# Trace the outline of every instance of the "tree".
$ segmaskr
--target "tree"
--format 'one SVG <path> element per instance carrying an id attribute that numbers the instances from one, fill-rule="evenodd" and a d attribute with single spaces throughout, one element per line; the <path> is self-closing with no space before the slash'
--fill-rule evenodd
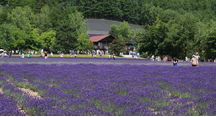
<path id="1" fill-rule="evenodd" d="M 38 29 L 32 29 L 34 30 L 30 31 L 31 32 L 27 34 L 26 33 L 27 37 L 25 41 L 25 44 L 24 49 L 37 50 L 39 50 L 40 49 L 42 45 L 42 41 L 39 34 Z"/>
<path id="2" fill-rule="evenodd" d="M 42 41 L 42 46 L 44 47 L 48 47 L 53 48 L 54 45 L 56 40 L 56 32 L 53 30 L 50 31 L 42 33 L 40 37 Z"/>
<path id="3" fill-rule="evenodd" d="M 125 50 L 125 45 L 126 45 L 125 41 L 117 38 L 118 39 L 114 39 L 110 44 L 109 47 L 109 51 L 112 53 L 116 55 L 119 55 L 121 53 L 119 52 L 124 52 Z"/>
<path id="4" fill-rule="evenodd" d="M 197 47 L 197 38 L 195 38 L 195 34 L 196 34 L 195 30 L 197 29 L 196 27 L 196 23 L 198 22 L 196 18 L 193 14 L 189 13 L 182 15 L 177 18 L 175 19 L 177 20 L 171 21 L 169 23 L 169 33 L 168 33 L 170 41 L 171 40 L 173 40 L 172 47 L 173 45 L 173 51 L 172 55 L 176 57 L 183 58 L 186 56 L 190 56 L 196 52 L 197 52 L 198 48 Z"/>
<path id="5" fill-rule="evenodd" d="M 52 24 L 50 16 L 51 12 L 51 10 L 49 6 L 46 5 L 42 7 L 40 13 L 35 14 L 34 17 L 35 20 L 34 24 L 35 22 L 35 27 L 39 29 L 40 29 L 39 32 L 41 35 L 44 31 L 45 32 L 52 30 Z"/>
<path id="6" fill-rule="evenodd" d="M 0 40 L 1 38 L 0 44 L 0 48 L 2 48 L 8 50 L 13 49 L 14 48 L 12 43 L 14 42 L 14 38 L 12 32 L 12 31 L 15 27 L 13 25 L 4 23 L 5 24 L 0 25 Z"/>
<path id="7" fill-rule="evenodd" d="M 75 13 L 72 13 L 68 15 L 68 19 L 66 19 L 62 20 L 61 25 L 60 23 L 58 28 L 57 29 L 56 38 L 55 48 L 60 50 L 64 52 L 68 51 L 68 50 L 77 48 L 77 40 L 80 34 L 85 33 L 83 34 L 87 34 L 85 27 L 85 21 L 81 13 L 76 11 Z"/>
<path id="8" fill-rule="evenodd" d="M 126 22 L 121 22 L 119 26 L 115 25 L 111 25 L 111 31 L 110 29 L 109 34 L 113 35 L 114 36 L 127 42 L 131 41 L 130 40 L 129 35 L 130 37 L 130 30 L 129 32 L 130 27 L 128 23 Z"/>
<path id="9" fill-rule="evenodd" d="M 14 27 L 12 31 L 11 29 L 12 36 L 14 39 L 14 41 L 10 43 L 13 45 L 13 49 L 27 49 L 26 44 L 27 35 L 25 31 L 23 30 L 18 29 L 20 28 Z"/>
<path id="10" fill-rule="evenodd" d="M 143 4 L 140 9 L 139 18 L 139 24 L 144 25 L 148 25 L 146 24 L 152 25 L 153 25 L 153 24 L 156 19 L 157 18 L 158 18 L 163 10 L 164 9 L 162 9 L 159 7 L 158 6 L 156 7 L 151 4 Z"/>
<path id="11" fill-rule="evenodd" d="M 33 16 L 34 16 L 33 12 L 32 12 L 30 7 L 28 6 L 24 6 L 26 7 L 17 7 L 12 10 L 11 13 L 8 14 L 8 20 L 14 25 L 18 28 L 22 30 L 29 31 L 30 31 L 32 27 L 31 24 L 33 20 Z"/>
<path id="12" fill-rule="evenodd" d="M 215 29 L 209 33 L 207 37 L 205 49 L 205 54 L 208 59 L 215 59 L 216 57 L 216 47 L 215 49 L 216 45 L 216 29 Z"/>
<path id="13" fill-rule="evenodd" d="M 36 2 L 36 0 L 7 0 L 7 5 L 8 5 L 12 8 L 19 7 L 17 6 L 22 7 L 26 6 L 33 7 Z"/>
<path id="14" fill-rule="evenodd" d="M 94 47 L 90 45 L 89 36 L 87 34 L 83 33 L 79 34 L 77 41 L 77 45 L 76 50 L 88 50 L 93 48 Z"/>
<path id="15" fill-rule="evenodd" d="M 9 11 L 7 7 L 6 6 L 4 7 L 5 6 L 0 6 L 0 24 L 6 23 L 7 21 L 7 15 Z"/>
<path id="16" fill-rule="evenodd" d="M 179 18 L 179 14 L 180 15 L 177 11 L 168 9 L 169 10 L 165 10 L 158 16 L 160 19 L 160 20 L 166 23 L 167 23 L 171 20 L 175 20 L 178 16 Z"/>
<path id="17" fill-rule="evenodd" d="M 138 50 L 140 53 L 147 52 L 151 55 L 169 55 L 172 53 L 168 53 L 172 51 L 172 48 L 168 47 L 168 44 L 165 42 L 164 42 L 168 36 L 167 34 L 168 32 L 168 28 L 166 24 L 158 19 L 157 19 L 154 24 L 153 26 L 147 25 L 143 28 L 145 28 L 145 32 L 141 41 L 139 42 L 139 46 Z M 165 50 L 169 48 L 169 51 L 167 51 Z"/>

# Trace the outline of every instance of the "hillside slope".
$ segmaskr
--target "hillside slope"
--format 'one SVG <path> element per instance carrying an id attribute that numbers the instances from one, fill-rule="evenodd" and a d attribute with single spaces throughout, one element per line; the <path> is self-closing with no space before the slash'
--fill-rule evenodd
<path id="1" fill-rule="evenodd" d="M 111 29 L 110 30 L 110 26 L 114 24 L 115 25 L 120 25 L 121 22 L 111 20 L 99 19 L 86 19 L 87 21 L 88 34 L 97 34 L 95 35 L 100 34 L 108 34 Z M 133 29 L 140 29 L 144 30 L 143 29 L 141 26 L 133 24 L 129 24 L 130 28 Z"/>

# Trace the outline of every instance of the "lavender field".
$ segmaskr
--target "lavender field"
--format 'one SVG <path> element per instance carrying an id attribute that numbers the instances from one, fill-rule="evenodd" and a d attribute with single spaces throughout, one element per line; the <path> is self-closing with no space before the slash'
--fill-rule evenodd
<path id="1" fill-rule="evenodd" d="M 178 67 L 173 67 L 170 62 L 152 62 L 147 60 L 119 59 L 115 60 L 99 59 L 83 59 L 67 58 L 49 59 L 45 60 L 40 58 L 23 59 L 17 58 L 4 58 L 0 60 L 0 115 L 2 116 L 6 115 L 9 116 L 13 115 L 18 116 L 75 116 L 93 116 L 97 115 L 104 116 L 150 116 L 191 116 L 189 115 L 198 116 L 202 115 L 215 116 L 216 114 L 216 68 L 215 64 L 203 63 L 198 67 L 191 67 L 189 63 L 180 63 Z M 70 63 L 77 63 L 75 64 L 68 64 Z"/>

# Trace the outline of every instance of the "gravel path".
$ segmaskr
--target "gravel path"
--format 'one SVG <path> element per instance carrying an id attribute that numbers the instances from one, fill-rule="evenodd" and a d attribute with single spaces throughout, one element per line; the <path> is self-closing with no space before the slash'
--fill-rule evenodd
<path id="1" fill-rule="evenodd" d="M 135 59 L 117 58 L 116 60 L 110 59 L 112 60 L 108 60 L 108 58 L 82 58 L 76 57 L 78 58 L 70 57 L 51 57 L 47 59 L 45 59 L 42 57 L 23 58 L 17 57 L 12 57 L 10 58 L 6 57 L 2 57 L 4 58 L 0 58 L 0 64 L 8 64 L 6 63 L 13 64 L 124 64 L 141 65 L 165 65 L 172 66 L 172 62 L 155 61 L 151 61 L 147 59 Z M 200 66 L 212 65 L 216 66 L 216 63 L 210 62 L 212 63 L 204 62 L 200 62 Z M 179 66 L 191 66 L 189 62 L 179 62 Z"/>

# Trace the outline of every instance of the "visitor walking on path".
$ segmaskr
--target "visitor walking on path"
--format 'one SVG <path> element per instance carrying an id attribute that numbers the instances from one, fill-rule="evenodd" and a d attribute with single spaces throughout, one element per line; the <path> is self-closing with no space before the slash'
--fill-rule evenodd
<path id="1" fill-rule="evenodd" d="M 196 67 L 197 65 L 198 67 L 198 62 L 195 55 L 193 55 L 190 61 L 192 66 Z"/>

